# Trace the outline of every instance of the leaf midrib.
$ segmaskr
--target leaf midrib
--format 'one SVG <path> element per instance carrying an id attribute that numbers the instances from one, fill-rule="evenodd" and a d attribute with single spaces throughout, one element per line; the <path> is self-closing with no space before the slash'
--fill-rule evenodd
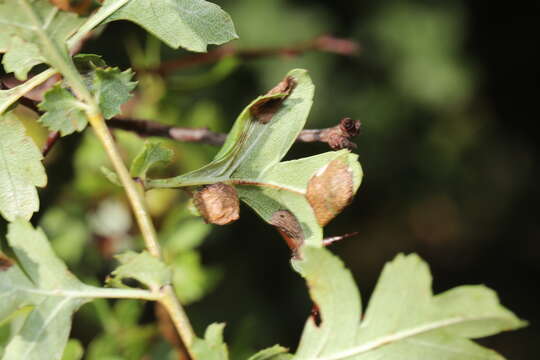
<path id="1" fill-rule="evenodd" d="M 70 301 L 71 301 L 71 298 L 65 298 L 65 299 L 59 302 L 55 308 L 49 315 L 45 320 L 39 330 L 34 333 L 34 336 L 29 347 L 27 349 L 25 353 L 23 358 L 27 358 L 26 357 L 33 349 L 39 342 L 37 340 L 41 335 L 47 327 L 50 322 L 54 320 L 54 319 L 61 310 L 64 305 Z"/>
<path id="2" fill-rule="evenodd" d="M 378 348 L 385 345 L 393 343 L 443 328 L 462 323 L 484 320 L 495 320 L 500 319 L 500 317 L 494 316 L 479 316 L 477 317 L 455 317 L 426 324 L 409 329 L 399 331 L 393 334 L 382 336 L 361 345 L 330 355 L 309 359 L 312 360 L 340 360 L 349 358 Z"/>

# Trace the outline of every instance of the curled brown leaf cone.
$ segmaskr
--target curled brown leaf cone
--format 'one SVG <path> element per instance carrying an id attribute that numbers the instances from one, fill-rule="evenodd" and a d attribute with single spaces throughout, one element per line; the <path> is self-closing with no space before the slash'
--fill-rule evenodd
<path id="1" fill-rule="evenodd" d="M 346 163 L 339 159 L 335 159 L 311 178 L 308 184 L 306 196 L 315 213 L 318 223 L 322 226 L 324 226 L 345 208 L 351 201 L 354 195 L 352 174 Z"/>
<path id="2" fill-rule="evenodd" d="M 194 204 L 206 222 L 219 225 L 224 225 L 239 219 L 239 201 L 235 187 L 222 183 L 217 183 L 215 184 L 209 185 L 196 192 L 193 198 L 194 200 Z"/>

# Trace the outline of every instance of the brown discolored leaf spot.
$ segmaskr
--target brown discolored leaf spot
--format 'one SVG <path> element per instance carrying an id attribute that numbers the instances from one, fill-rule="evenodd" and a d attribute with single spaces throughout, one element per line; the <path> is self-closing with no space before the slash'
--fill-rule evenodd
<path id="1" fill-rule="evenodd" d="M 0 271 L 7 271 L 14 263 L 11 259 L 1 253 L 0 254 Z"/>
<path id="2" fill-rule="evenodd" d="M 286 210 L 280 210 L 275 212 L 272 216 L 269 221 L 270 224 L 276 227 L 278 231 L 282 236 L 291 250 L 294 252 L 300 247 L 304 240 L 304 236 L 302 228 L 297 218 L 290 211 Z"/>
<path id="3" fill-rule="evenodd" d="M 239 201 L 235 187 L 222 183 L 217 183 L 204 187 L 195 193 L 193 198 L 195 206 L 206 222 L 219 225 L 224 225 L 239 219 Z"/>
<path id="4" fill-rule="evenodd" d="M 345 208 L 351 201 L 353 197 L 353 176 L 346 163 L 339 159 L 335 159 L 311 178 L 308 184 L 306 196 L 315 213 L 318 223 L 322 226 L 324 226 Z"/>
<path id="5" fill-rule="evenodd" d="M 267 95 L 285 94 L 285 96 L 277 98 L 265 98 L 258 101 L 250 107 L 250 111 L 251 115 L 259 121 L 264 124 L 268 123 L 279 109 L 282 103 L 287 97 L 294 88 L 296 84 L 293 78 L 288 76 L 279 83 L 266 94 Z"/>

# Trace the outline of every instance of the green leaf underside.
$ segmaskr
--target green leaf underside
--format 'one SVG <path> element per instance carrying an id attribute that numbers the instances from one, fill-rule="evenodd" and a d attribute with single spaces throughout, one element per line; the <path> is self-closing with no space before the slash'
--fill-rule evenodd
<path id="1" fill-rule="evenodd" d="M 307 158 L 279 163 L 289 149 L 304 126 L 311 107 L 314 87 L 306 71 L 301 69 L 290 71 L 287 77 L 293 78 L 295 85 L 289 94 L 283 93 L 260 96 L 244 109 L 233 126 L 224 145 L 211 163 L 190 173 L 169 179 L 148 180 L 146 184 L 150 187 L 171 187 L 196 186 L 218 182 L 229 183 L 237 187 L 238 195 L 264 219 L 268 222 L 274 213 L 279 210 L 287 210 L 294 214 L 299 220 L 307 243 L 320 246 L 322 242 L 322 228 L 318 223 L 312 208 L 306 199 L 306 190 L 309 179 L 319 170 L 333 160 L 340 158 L 349 166 L 354 178 L 354 192 L 358 188 L 362 174 L 356 155 L 351 154 L 346 150 L 325 153 Z M 268 123 L 262 123 L 251 113 L 254 106 L 269 99 L 284 99 Z"/>
<path id="2" fill-rule="evenodd" d="M 237 38 L 233 23 L 229 15 L 217 5 L 203 0 L 131 0 L 117 11 L 107 18 L 105 22 L 109 22 L 117 20 L 128 20 L 138 24 L 159 38 L 172 48 L 182 47 L 192 51 L 204 52 L 209 44 L 222 44 Z M 99 11 L 104 11 L 113 6 L 119 0 L 107 0 Z"/>
<path id="3" fill-rule="evenodd" d="M 147 252 L 137 253 L 131 251 L 115 256 L 121 265 L 113 271 L 112 276 L 108 283 L 122 287 L 121 283 L 122 279 L 132 278 L 140 282 L 150 288 L 154 289 L 170 283 L 172 275 L 170 269 L 158 259 L 151 255 Z"/>
<path id="4" fill-rule="evenodd" d="M 14 334 L 6 346 L 2 360 L 21 360 L 60 359 L 68 339 L 73 314 L 79 307 L 95 298 L 143 298 L 155 300 L 156 296 L 144 290 L 109 289 L 89 286 L 81 282 L 69 272 L 66 266 L 54 253 L 42 229 L 34 229 L 30 223 L 19 218 L 8 225 L 8 242 L 17 257 L 18 263 L 8 258 L 0 252 L 0 313 L 0 324 L 20 316 L 24 309 L 29 309 L 30 311 L 19 331 Z M 155 271 L 146 275 L 149 279 L 154 279 Z"/>
<path id="5" fill-rule="evenodd" d="M 11 221 L 18 217 L 29 219 L 39 208 L 39 200 L 36 187 L 44 187 L 48 181 L 42 163 L 42 154 L 30 137 L 26 135 L 24 126 L 12 112 L 0 116 L 0 213 L 6 220 Z"/>
<path id="6" fill-rule="evenodd" d="M 45 93 L 43 101 L 38 105 L 39 109 L 46 112 L 40 117 L 39 121 L 51 131 L 59 131 L 62 136 L 69 135 L 76 131 L 81 131 L 85 129 L 87 125 L 87 118 L 84 109 L 84 104 L 75 98 L 70 91 L 64 88 L 59 84 L 57 84 Z"/>
<path id="7" fill-rule="evenodd" d="M 67 342 L 71 325 L 72 314 L 81 306 L 89 300 L 81 295 L 88 287 L 77 280 L 54 254 L 45 236 L 41 230 L 34 230 L 30 224 L 21 220 L 17 220 L 9 225 L 8 241 L 17 256 L 21 267 L 14 264 L 0 273 L 0 323 L 13 313 L 24 307 L 31 306 L 32 310 L 26 319 L 20 331 L 13 336 L 6 347 L 3 360 L 20 359 L 36 360 L 41 359 L 59 359 L 62 355 L 64 347 Z"/>
<path id="8" fill-rule="evenodd" d="M 451 360 L 474 359 L 491 360 L 504 359 L 499 355 L 468 340 L 522 327 L 526 324 L 499 304 L 496 294 L 485 286 L 462 286 L 434 296 L 431 289 L 431 276 L 427 266 L 417 255 L 401 255 L 385 266 L 362 320 L 359 294 L 350 273 L 337 258 L 325 249 L 307 246 L 302 249 L 302 260 L 293 260 L 293 266 L 306 278 L 312 298 L 319 308 L 322 322 L 318 327 L 312 318 L 308 319 L 296 354 L 293 359 L 326 360 L 351 359 L 404 359 L 413 360 L 434 359 Z"/>
<path id="9" fill-rule="evenodd" d="M 43 62 L 57 68 L 59 63 L 69 61 L 69 56 L 65 44 L 66 39 L 78 29 L 84 20 L 73 13 L 61 11 L 47 1 L 11 0 L 0 2 L 0 52 L 5 52 L 3 63 L 6 72 L 13 72 L 18 79 L 25 80 L 32 67 Z M 27 11 L 28 7 L 32 10 Z"/>
<path id="10" fill-rule="evenodd" d="M 166 163 L 171 161 L 173 154 L 172 150 L 169 149 L 162 146 L 161 143 L 145 142 L 143 150 L 138 154 L 131 164 L 130 173 L 132 177 L 141 179 L 144 181 L 146 178 L 146 174 L 149 169 L 156 164 L 161 163 Z"/>
<path id="11" fill-rule="evenodd" d="M 219 323 L 213 323 L 206 330 L 204 339 L 196 338 L 192 346 L 191 350 L 194 355 L 195 359 L 214 360 L 229 360 L 227 346 L 223 341 L 223 331 L 225 324 Z"/>

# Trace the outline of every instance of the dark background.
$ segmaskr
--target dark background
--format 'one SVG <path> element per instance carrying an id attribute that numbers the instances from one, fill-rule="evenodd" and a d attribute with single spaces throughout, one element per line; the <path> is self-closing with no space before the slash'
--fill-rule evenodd
<path id="1" fill-rule="evenodd" d="M 357 231 L 359 235 L 331 246 L 353 272 L 366 305 L 383 265 L 400 252 L 420 254 L 431 266 L 435 293 L 463 284 L 485 284 L 497 291 L 503 304 L 531 324 L 524 329 L 479 341 L 513 360 L 539 358 L 540 322 L 540 226 L 538 222 L 539 190 L 539 158 L 537 142 L 539 58 L 538 31 L 540 5 L 537 1 L 506 3 L 479 1 L 420 1 L 226 0 L 218 3 L 231 14 L 241 39 L 235 42 L 238 49 L 290 46 L 325 33 L 358 41 L 362 52 L 353 58 L 313 51 L 297 57 L 280 56 L 231 64 L 222 63 L 180 70 L 167 79 L 139 73 L 139 93 L 128 111 L 131 115 L 181 126 L 206 126 L 217 131 L 227 131 L 238 113 L 253 98 L 273 86 L 290 69 L 300 66 L 309 70 L 317 87 L 314 106 L 306 127 L 319 128 L 333 125 L 346 115 L 362 121 L 362 133 L 355 141 L 365 177 L 354 202 L 326 228 L 325 234 L 334 235 Z M 303 281 L 290 269 L 288 248 L 276 232 L 243 206 L 240 221 L 225 227 L 203 226 L 200 219 L 190 219 L 178 234 L 200 243 L 200 256 L 190 249 L 183 265 L 189 272 L 185 303 L 199 335 L 210 322 L 224 321 L 233 359 L 240 359 L 258 349 L 278 343 L 294 349 L 311 306 Z M 62 140 L 46 160 L 50 186 L 41 193 L 42 210 L 33 220 L 45 228 L 58 252 L 80 278 L 102 280 L 114 265 L 109 253 L 139 245 L 120 191 L 103 180 L 98 168 L 107 163 L 89 131 Z M 90 40 L 82 51 L 100 53 L 111 66 L 144 68 L 156 65 L 160 54 L 164 60 L 186 56 L 186 52 L 164 48 L 133 24 L 113 23 L 95 40 Z M 186 197 L 175 191 L 151 197 L 154 217 L 164 234 L 184 219 Z M 195 168 L 210 160 L 216 150 L 208 146 L 172 144 L 177 152 L 175 170 L 162 169 L 162 174 Z M 100 330 L 87 306 L 75 320 L 73 335 L 88 345 Z M 307 156 L 329 150 L 325 144 L 296 144 L 287 159 Z M 116 132 L 128 159 L 142 146 L 139 138 Z M 154 321 L 151 307 L 144 308 L 143 322 Z M 88 225 L 94 235 L 88 238 Z"/>
<path id="2" fill-rule="evenodd" d="M 527 329 L 496 336 L 480 341 L 511 359 L 537 359 L 540 355 L 539 302 L 540 238 L 539 213 L 537 125 L 539 3 L 530 1 L 512 4 L 480 1 L 458 2 L 419 1 L 393 2 L 365 1 L 287 1 L 282 6 L 310 14 L 316 9 L 328 19 L 321 27 L 329 33 L 357 40 L 363 47 L 361 55 L 353 59 L 333 57 L 329 55 L 310 55 L 294 61 L 294 66 L 309 62 L 306 57 L 325 57 L 324 86 L 317 82 L 316 104 L 310 121 L 328 125 L 343 115 L 362 119 L 363 131 L 357 142 L 365 177 L 354 203 L 328 227 L 327 235 L 357 231 L 361 234 L 331 247 L 353 271 L 366 302 L 384 263 L 400 252 L 417 252 L 430 264 L 434 278 L 434 290 L 438 292 L 462 284 L 485 284 L 498 292 L 503 304 L 531 323 Z M 287 249 L 274 232 L 245 209 L 242 220 L 231 227 L 226 237 L 217 231 L 203 247 L 203 255 L 208 262 L 220 263 L 227 258 L 225 279 L 213 294 L 191 308 L 195 316 L 213 307 L 206 320 L 221 318 L 230 325 L 229 331 L 251 337 L 261 346 L 277 342 L 294 347 L 304 319 L 310 311 L 302 283 L 287 267 Z M 295 154 L 304 155 L 323 150 L 324 146 L 304 145 L 295 147 Z M 236 78 L 252 76 L 252 72 L 242 69 Z M 418 66 L 417 73 L 408 75 L 406 66 Z M 453 81 L 445 78 L 444 72 L 463 79 Z M 271 32 L 278 22 L 258 33 Z M 408 77 L 404 84 L 395 79 L 402 76 Z M 321 96 L 320 86 L 328 87 Z M 421 91 L 424 86 L 432 90 Z"/>

